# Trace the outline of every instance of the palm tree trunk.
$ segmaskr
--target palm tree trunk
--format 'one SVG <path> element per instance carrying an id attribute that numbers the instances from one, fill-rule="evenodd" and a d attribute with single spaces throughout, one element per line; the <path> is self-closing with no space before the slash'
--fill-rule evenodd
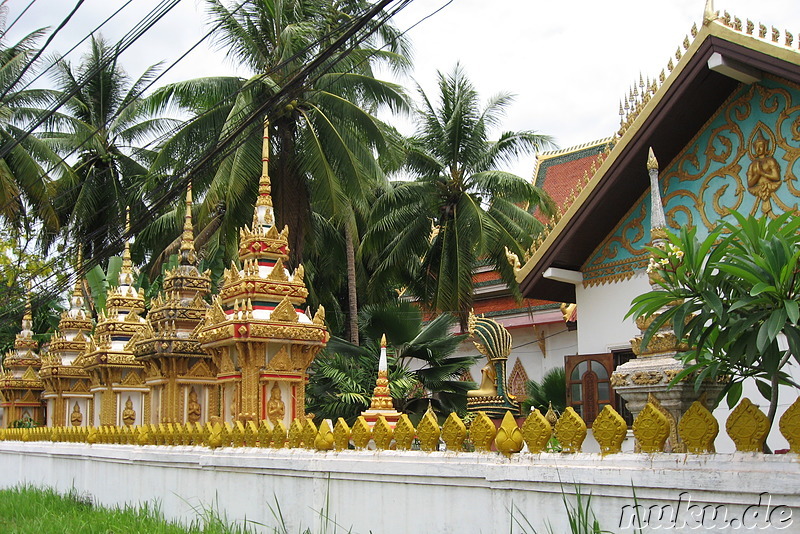
<path id="1" fill-rule="evenodd" d="M 356 281 L 355 258 L 353 236 L 350 225 L 345 224 L 346 257 L 347 265 L 348 306 L 348 311 L 349 319 L 348 326 L 350 342 L 355 345 L 359 345 L 359 337 L 357 315 L 358 315 L 357 294 Z"/>

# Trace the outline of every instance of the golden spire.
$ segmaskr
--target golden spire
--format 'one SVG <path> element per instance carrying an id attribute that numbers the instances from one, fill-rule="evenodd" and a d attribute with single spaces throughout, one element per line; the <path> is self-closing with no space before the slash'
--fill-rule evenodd
<path id="1" fill-rule="evenodd" d="M 76 279 L 73 294 L 74 297 L 81 297 L 83 296 L 81 279 L 82 281 L 82 273 L 81 275 L 83 260 L 82 246 L 79 245 L 77 254 L 76 267 L 75 266 Z"/>
<path id="2" fill-rule="evenodd" d="M 130 250 L 130 240 L 129 235 L 131 230 L 130 219 L 130 207 L 126 205 L 125 243 L 122 257 L 123 261 L 122 267 L 119 276 L 120 286 L 128 285 L 132 285 L 133 281 L 133 268 Z"/>
<path id="3" fill-rule="evenodd" d="M 269 161 L 270 157 L 269 134 L 269 120 L 265 117 L 264 125 L 262 149 L 262 173 L 259 180 L 259 195 L 257 201 L 256 206 L 272 206 L 271 189 L 271 181 L 269 175 Z"/>
<path id="4" fill-rule="evenodd" d="M 659 171 L 658 162 L 651 146 L 648 153 L 647 166 L 651 188 L 651 239 L 657 239 L 663 232 L 667 225 L 666 224 L 664 209 L 659 187 L 658 176 Z"/>
<path id="5" fill-rule="evenodd" d="M 190 182 L 187 188 L 185 204 L 186 208 L 184 220 L 184 225 L 181 240 L 180 250 L 181 264 L 186 265 L 194 265 L 196 262 L 196 255 L 194 245 L 194 240 L 192 218 L 192 190 Z"/>
<path id="6" fill-rule="evenodd" d="M 649 170 L 658 169 L 658 162 L 654 154 L 652 147 L 651 148 L 650 146 L 648 154 L 647 167 L 648 172 Z"/>

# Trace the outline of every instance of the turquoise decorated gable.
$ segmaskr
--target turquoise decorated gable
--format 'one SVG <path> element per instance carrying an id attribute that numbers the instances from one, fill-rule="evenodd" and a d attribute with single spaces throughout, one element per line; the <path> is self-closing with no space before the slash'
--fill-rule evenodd
<path id="1" fill-rule="evenodd" d="M 727 100 L 685 148 L 661 173 L 659 177 L 668 224 L 674 231 L 685 225 L 697 226 L 699 237 L 705 236 L 732 209 L 747 214 L 774 217 L 787 211 L 797 211 L 800 200 L 797 178 L 800 170 L 800 87 L 774 78 L 766 78 L 759 83 L 743 86 Z M 593 285 L 627 278 L 647 266 L 650 219 L 649 190 L 638 201 L 590 257 L 582 269 L 585 285 Z M 643 180 L 647 172 L 643 167 Z"/>

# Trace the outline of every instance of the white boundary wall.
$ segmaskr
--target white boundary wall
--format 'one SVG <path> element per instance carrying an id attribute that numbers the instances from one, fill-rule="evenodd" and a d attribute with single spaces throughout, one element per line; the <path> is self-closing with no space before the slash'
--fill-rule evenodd
<path id="1" fill-rule="evenodd" d="M 206 448 L 34 442 L 0 442 L 0 488 L 26 483 L 68 491 L 73 488 L 107 506 L 156 500 L 167 517 L 191 520 L 198 509 L 213 507 L 235 522 L 245 519 L 269 526 L 277 524 L 270 509 L 278 501 L 289 533 L 309 527 L 321 533 L 319 512 L 326 506 L 340 528 L 329 524 L 326 532 L 381 533 L 517 533 L 534 531 L 525 523 L 510 529 L 512 505 L 518 518 L 522 514 L 538 532 L 544 532 L 548 520 L 557 534 L 569 532 L 561 491 L 573 492 L 576 483 L 584 494 L 592 493 L 592 508 L 605 529 L 615 533 L 635 531 L 629 525 L 634 516 L 633 484 L 646 523 L 650 506 L 650 532 L 744 532 L 800 532 L 800 458 L 796 455 L 728 454 L 724 455 L 640 454 L 595 455 L 521 454 L 508 459 L 495 453 L 447 453 L 346 451 L 325 453 L 306 450 L 235 448 L 212 450 Z M 723 505 L 716 518 L 708 504 Z M 706 526 L 697 525 L 702 516 Z"/>

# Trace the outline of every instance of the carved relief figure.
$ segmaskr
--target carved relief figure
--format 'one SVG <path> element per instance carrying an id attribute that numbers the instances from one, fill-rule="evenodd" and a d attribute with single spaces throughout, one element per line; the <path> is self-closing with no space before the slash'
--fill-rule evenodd
<path id="1" fill-rule="evenodd" d="M 81 426 L 83 418 L 79 405 L 76 401 L 73 408 L 70 419 L 72 426 Z"/>
<path id="2" fill-rule="evenodd" d="M 201 417 L 201 406 L 198 400 L 197 394 L 193 386 L 190 391 L 188 396 L 187 413 L 187 421 L 191 423 L 195 423 L 199 421 Z"/>
<path id="3" fill-rule="evenodd" d="M 122 413 L 122 417 L 123 423 L 127 426 L 132 426 L 136 419 L 136 413 L 133 408 L 133 404 L 131 399 L 129 395 L 126 401 L 124 409 Z"/>
<path id="4" fill-rule="evenodd" d="M 281 398 L 281 391 L 277 383 L 275 383 L 271 391 L 271 395 L 267 405 L 267 414 L 270 422 L 274 424 L 283 419 L 285 414 L 285 405 Z"/>
<path id="5" fill-rule="evenodd" d="M 776 144 L 770 142 L 764 135 L 762 130 L 758 129 L 757 136 L 752 136 L 749 150 L 752 161 L 746 173 L 748 189 L 752 194 L 762 201 L 762 212 L 766 215 L 772 214 L 772 207 L 771 202 L 772 196 L 779 187 L 781 182 L 781 171 L 778 163 L 773 156 Z"/>

